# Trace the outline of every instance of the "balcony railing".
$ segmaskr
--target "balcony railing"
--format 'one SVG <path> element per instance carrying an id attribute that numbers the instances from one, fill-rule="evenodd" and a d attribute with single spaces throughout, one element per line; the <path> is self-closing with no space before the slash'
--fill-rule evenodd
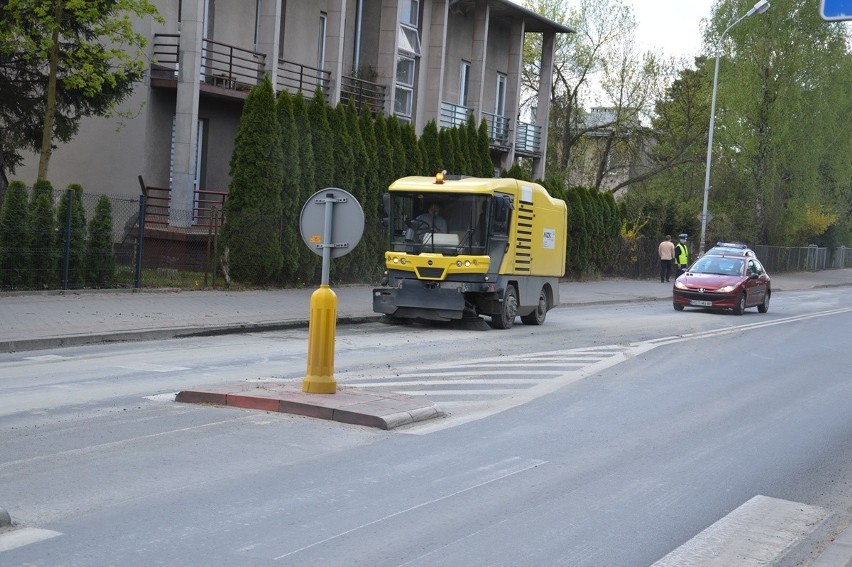
<path id="1" fill-rule="evenodd" d="M 386 92 L 386 86 L 359 78 L 343 75 L 341 82 L 341 101 L 346 103 L 350 100 L 354 101 L 356 108 L 360 108 L 366 105 L 370 108 L 373 114 L 383 113 L 384 111 Z"/>
<path id="2" fill-rule="evenodd" d="M 467 118 L 473 111 L 472 109 L 464 106 L 442 101 L 439 120 L 439 128 L 454 128 L 466 124 Z"/>
<path id="3" fill-rule="evenodd" d="M 202 51 L 201 74 L 204 82 L 230 90 L 249 90 L 261 82 L 265 73 L 265 54 L 243 49 L 211 40 L 205 39 L 202 42 Z"/>
<path id="4" fill-rule="evenodd" d="M 202 84 L 208 85 L 231 91 L 247 91 L 261 82 L 266 71 L 266 55 L 215 41 L 205 39 L 202 43 L 202 58 L 199 71 Z M 327 71 L 285 60 L 278 59 L 278 76 L 275 87 L 276 91 L 287 90 L 291 92 L 301 92 L 307 97 L 312 97 L 318 85 L 325 94 L 329 92 L 331 74 Z M 154 61 L 151 67 L 151 78 L 176 80 L 179 69 L 179 34 L 155 34 L 153 48 Z"/>
<path id="5" fill-rule="evenodd" d="M 515 140 L 515 149 L 516 153 L 532 155 L 541 155 L 541 147 L 542 127 L 539 125 L 517 121 L 517 130 Z"/>
<path id="6" fill-rule="evenodd" d="M 490 144 L 494 147 L 501 148 L 508 148 L 510 139 L 510 119 L 507 117 L 485 112 L 482 112 L 482 117 L 486 121 Z"/>
<path id="7" fill-rule="evenodd" d="M 278 59 L 278 74 L 276 84 L 277 91 L 286 90 L 293 93 L 301 92 L 307 98 L 313 97 L 317 87 L 319 86 L 327 98 L 331 79 L 331 72 L 313 67 L 281 59 Z"/>

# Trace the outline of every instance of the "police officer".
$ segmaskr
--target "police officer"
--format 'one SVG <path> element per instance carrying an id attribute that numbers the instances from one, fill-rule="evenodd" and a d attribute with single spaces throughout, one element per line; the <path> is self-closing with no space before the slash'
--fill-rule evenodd
<path id="1" fill-rule="evenodd" d="M 682 232 L 679 236 L 679 241 L 675 248 L 675 264 L 677 269 L 676 273 L 676 277 L 679 276 L 685 272 L 688 266 L 688 256 L 687 239 L 688 235 Z"/>

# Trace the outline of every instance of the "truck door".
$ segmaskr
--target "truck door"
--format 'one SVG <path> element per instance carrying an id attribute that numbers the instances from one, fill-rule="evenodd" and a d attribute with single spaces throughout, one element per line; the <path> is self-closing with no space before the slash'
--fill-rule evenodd
<path id="1" fill-rule="evenodd" d="M 491 210 L 491 217 L 489 223 L 488 254 L 491 260 L 492 271 L 499 273 L 501 265 L 509 247 L 509 228 L 511 224 L 514 202 L 513 196 L 508 194 L 496 193 L 493 199 Z"/>

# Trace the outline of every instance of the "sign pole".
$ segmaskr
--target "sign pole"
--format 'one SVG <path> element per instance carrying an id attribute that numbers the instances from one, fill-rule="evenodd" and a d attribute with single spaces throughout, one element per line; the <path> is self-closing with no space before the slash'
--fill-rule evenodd
<path id="1" fill-rule="evenodd" d="M 334 349 L 336 330 L 337 296 L 329 286 L 331 257 L 347 254 L 359 241 L 363 231 L 364 217 L 360 205 L 352 195 L 340 189 L 330 188 L 318 192 L 305 203 L 300 221 L 300 228 L 306 244 L 316 253 L 321 249 L 322 263 L 321 286 L 311 295 L 306 373 L 301 387 L 304 393 L 333 394 L 338 390 L 334 376 Z M 319 211 L 322 206 L 322 238 L 318 237 Z M 336 218 L 340 229 L 335 234 L 334 227 Z M 338 213 L 334 213 L 336 204 L 340 205 Z M 337 234 L 339 242 L 332 240 Z"/>

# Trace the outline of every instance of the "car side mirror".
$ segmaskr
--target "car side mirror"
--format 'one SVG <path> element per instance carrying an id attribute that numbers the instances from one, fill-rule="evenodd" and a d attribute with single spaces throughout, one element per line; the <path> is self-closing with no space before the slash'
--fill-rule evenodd
<path id="1" fill-rule="evenodd" d="M 760 274 L 754 273 L 750 273 L 748 277 L 748 279 L 758 279 L 759 275 Z"/>

